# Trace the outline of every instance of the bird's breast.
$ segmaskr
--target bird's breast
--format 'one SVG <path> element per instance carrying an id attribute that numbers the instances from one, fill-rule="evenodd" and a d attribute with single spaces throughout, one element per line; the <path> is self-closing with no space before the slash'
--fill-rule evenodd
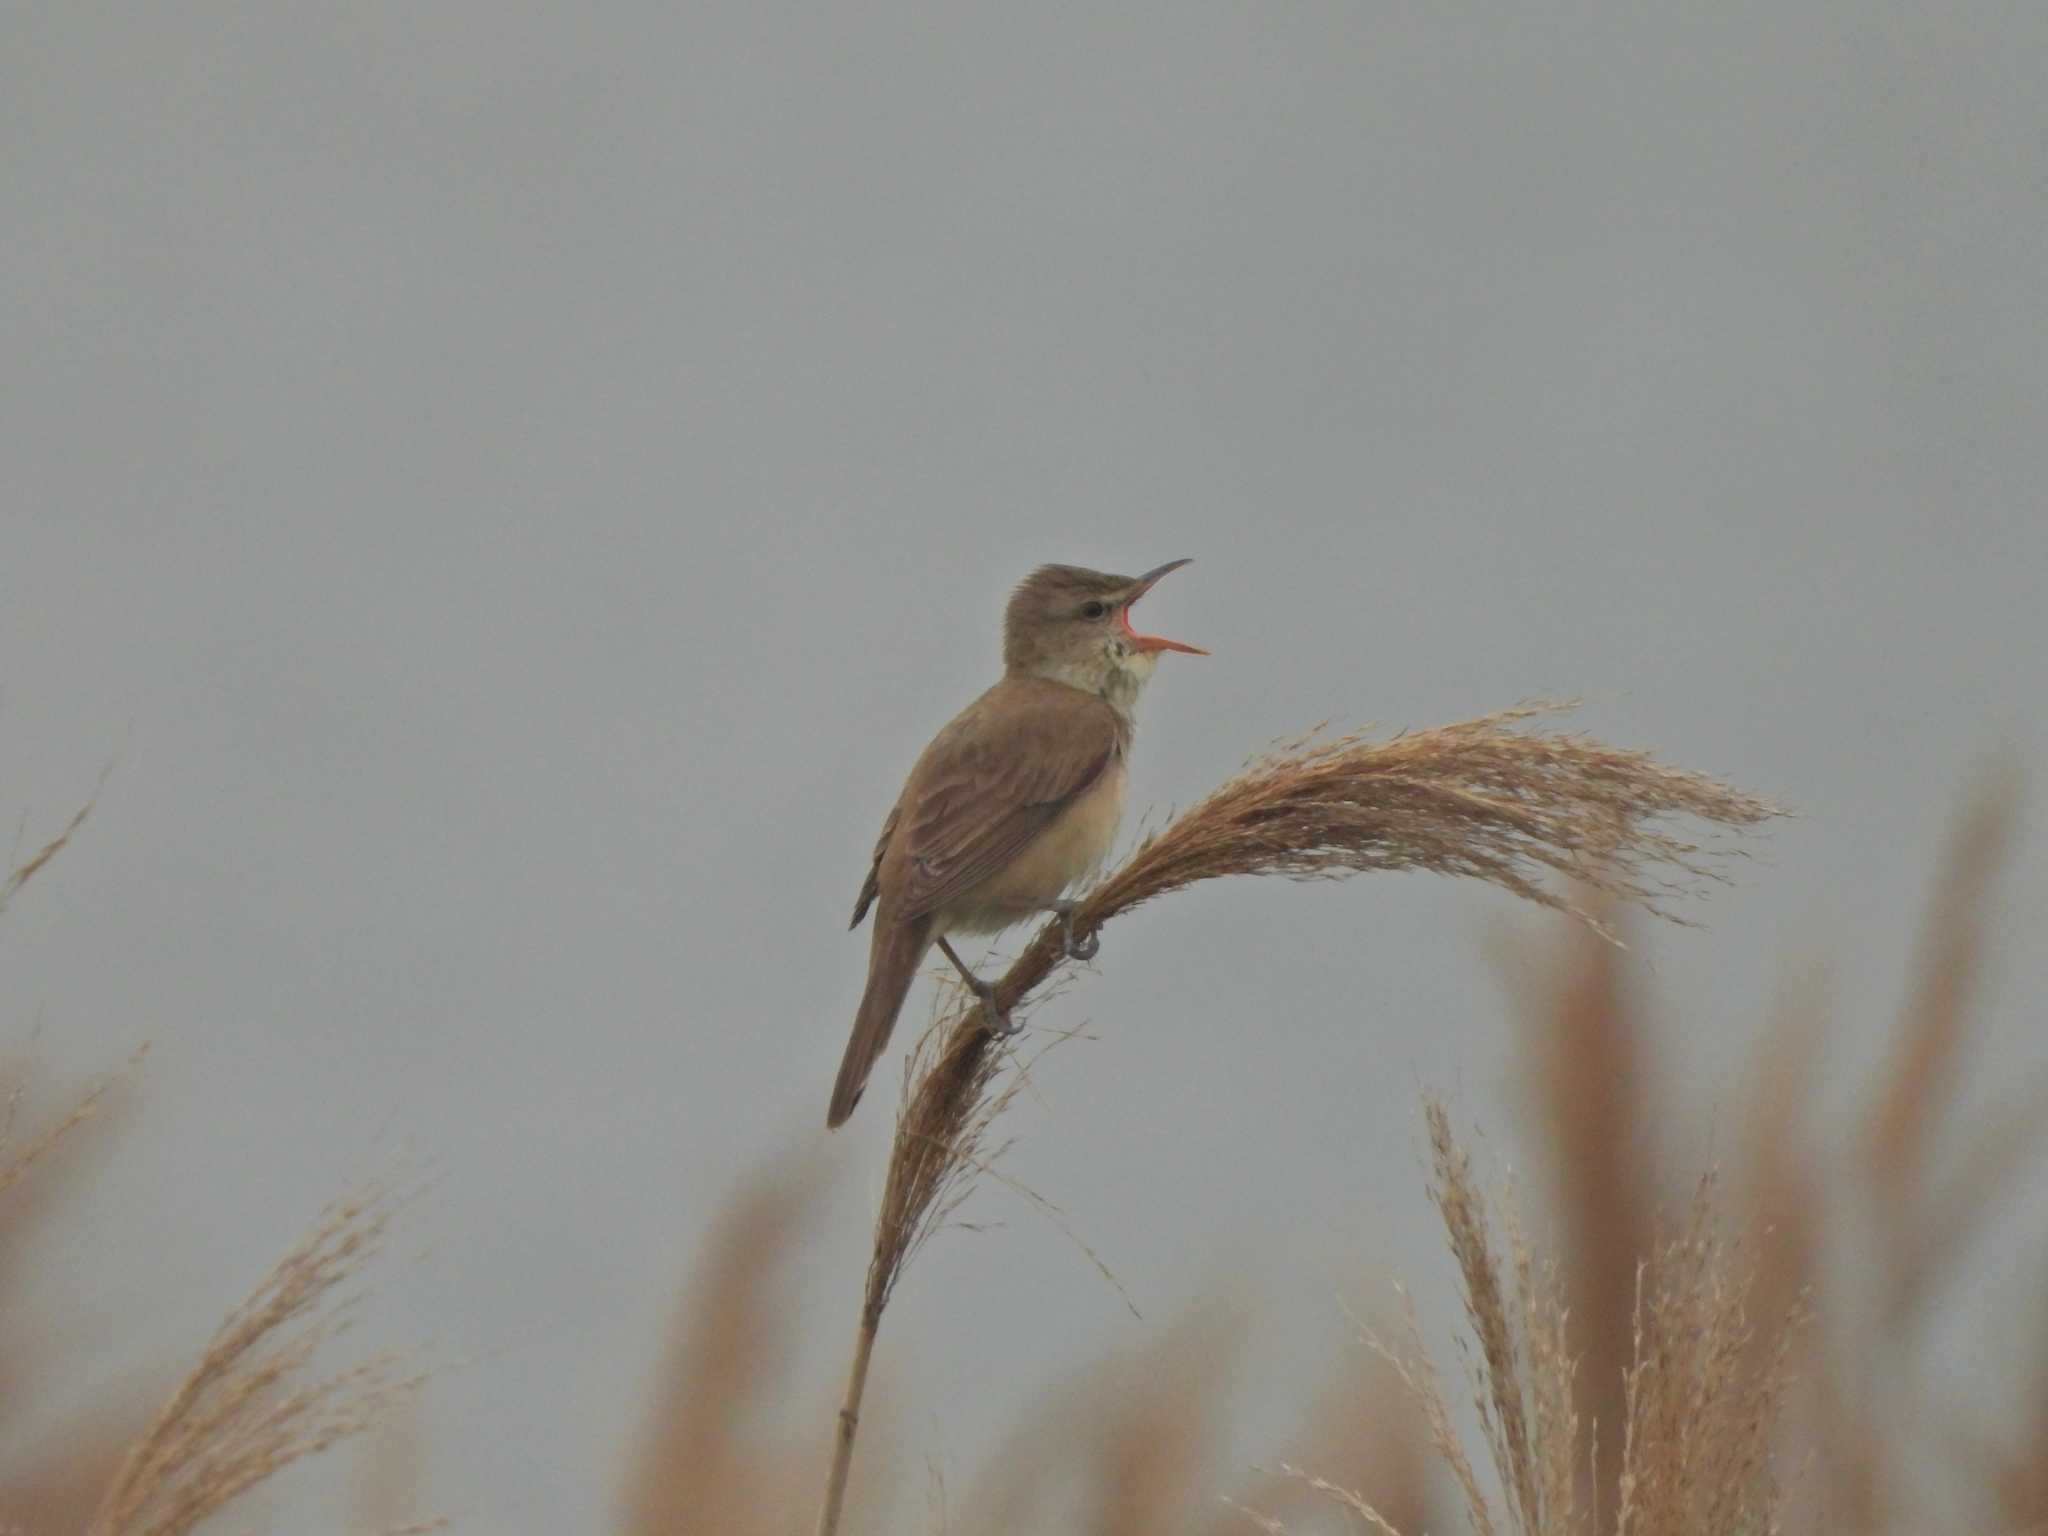
<path id="1" fill-rule="evenodd" d="M 940 928 L 947 932 L 991 933 L 1032 917 L 1098 868 L 1112 848 L 1122 816 L 1127 779 L 1122 753 L 1117 753 L 1090 786 L 1073 798 L 1008 865 L 950 904 L 940 915 Z"/>

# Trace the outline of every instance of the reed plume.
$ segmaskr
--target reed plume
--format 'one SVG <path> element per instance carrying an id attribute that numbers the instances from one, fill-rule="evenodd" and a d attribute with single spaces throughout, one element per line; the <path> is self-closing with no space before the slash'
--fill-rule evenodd
<path id="1" fill-rule="evenodd" d="M 1539 1261 L 1522 1235 L 1512 1201 L 1488 1202 L 1439 1100 L 1426 1098 L 1424 1107 L 1433 1167 L 1431 1190 L 1456 1260 L 1473 1351 L 1472 1399 L 1505 1506 L 1498 1513 L 1455 1429 L 1451 1404 L 1420 1345 L 1404 1356 L 1368 1334 L 1368 1341 L 1401 1375 L 1466 1505 L 1466 1523 L 1475 1536 L 1604 1536 L 1758 1536 L 1778 1529 L 1779 1494 L 1772 1440 L 1787 1385 L 1786 1344 L 1796 1312 L 1779 1327 L 1759 1331 L 1749 1306 L 1755 1270 L 1741 1246 L 1718 1231 L 1714 1176 L 1700 1179 L 1679 1236 L 1655 1245 L 1637 1270 L 1631 1357 L 1624 1374 L 1618 1499 L 1610 1521 L 1577 1494 L 1578 1472 L 1594 1457 L 1596 1428 L 1572 1407 L 1577 1360 L 1566 1338 L 1567 1309 L 1555 1266 Z M 1382 1536 L 1401 1536 L 1401 1528 L 1361 1495 L 1308 1471 L 1290 1467 L 1289 1473 Z M 1247 1511 L 1255 1526 L 1277 1536 L 1286 1528 L 1269 1516 Z"/>
<path id="2" fill-rule="evenodd" d="M 696 1278 L 680 1308 L 658 1379 L 658 1392 L 625 1488 L 618 1536 L 758 1536 L 795 1529 L 806 1513 L 806 1494 L 817 1469 L 817 1447 L 770 1444 L 755 1428 L 764 1406 L 773 1401 L 791 1343 L 783 1291 L 788 1269 L 804 1248 L 806 1222 L 815 1213 L 816 1180 L 793 1164 L 776 1164 L 759 1172 L 729 1200 L 696 1259 Z"/>
<path id="3" fill-rule="evenodd" d="M 0 912 L 4 912 L 13 899 L 25 885 L 51 863 L 66 847 L 96 807 L 96 794 L 78 809 L 59 832 L 39 849 L 9 871 L 5 878 L 0 880 Z M 101 778 L 102 786 L 107 774 L 103 772 Z"/>
<path id="4" fill-rule="evenodd" d="M 380 1251 L 396 1204 L 390 1190 L 380 1187 L 330 1206 L 312 1232 L 282 1258 L 245 1302 L 231 1312 L 200 1359 L 141 1435 L 126 1447 L 86 1527 L 90 1536 L 181 1536 L 282 1468 L 370 1427 L 423 1380 L 399 1375 L 393 1357 L 377 1356 L 328 1376 L 308 1378 L 315 1354 L 342 1328 L 351 1307 L 332 1295 Z M 18 1081 L 0 1090 L 0 1195 L 6 1192 L 100 1108 L 108 1083 L 92 1087 L 52 1124 L 17 1142 L 13 1125 L 22 1095 Z M 37 1487 L 19 1489 L 21 1507 L 59 1502 L 98 1478 L 105 1448 L 95 1443 L 96 1425 L 74 1436 L 80 1456 L 54 1458 Z M 0 878 L 0 912 L 66 848 L 94 809 L 96 796 L 81 807 L 57 834 Z M 439 1529 L 433 1521 L 414 1530 Z"/>
<path id="5" fill-rule="evenodd" d="M 1782 812 L 1775 804 L 1707 777 L 1581 735 L 1525 728 L 1562 706 L 1530 705 L 1386 740 L 1314 733 L 1271 749 L 1135 849 L 1125 862 L 1090 891 L 1073 917 L 1073 933 L 1084 940 L 1114 917 L 1178 889 L 1227 875 L 1276 875 L 1309 881 L 1375 871 L 1419 870 L 1480 879 L 1543 906 L 1572 913 L 1604 933 L 1600 918 L 1543 882 L 1549 876 L 1681 922 L 1671 903 L 1720 876 L 1719 863 L 1735 850 L 1681 837 L 1676 824 L 1691 820 L 1719 833 L 1747 830 Z M 875 1232 L 855 1344 L 818 1531 L 829 1536 L 838 1526 L 868 1363 L 882 1316 L 909 1257 L 956 1207 L 990 1159 L 990 1128 L 1019 1087 L 1019 1075 L 998 1084 L 1006 1058 L 970 1004 L 942 1016 L 911 1057 Z M 995 986 L 996 1006 L 1015 1011 L 1064 963 L 1062 926 L 1046 923 Z"/>
<path id="6" fill-rule="evenodd" d="M 181 1536 L 282 1468 L 369 1428 L 420 1386 L 422 1377 L 401 1375 L 392 1356 L 379 1355 L 325 1377 L 307 1373 L 317 1353 L 344 1325 L 349 1303 L 332 1295 L 381 1250 L 395 1205 L 389 1191 L 377 1189 L 331 1205 L 311 1232 L 278 1262 L 249 1298 L 228 1315 L 201 1358 L 125 1456 L 88 1529 L 89 1536 Z"/>

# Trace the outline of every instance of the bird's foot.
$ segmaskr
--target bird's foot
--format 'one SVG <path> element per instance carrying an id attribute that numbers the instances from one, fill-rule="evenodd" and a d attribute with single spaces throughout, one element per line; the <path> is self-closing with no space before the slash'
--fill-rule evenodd
<path id="1" fill-rule="evenodd" d="M 1018 1033 L 1022 1026 L 1014 1020 L 1008 1010 L 1000 1008 L 996 1000 L 996 985 L 970 976 L 968 985 L 977 995 L 990 1034 L 997 1039 L 1008 1038 Z"/>
<path id="2" fill-rule="evenodd" d="M 1068 958 L 1083 961 L 1092 960 L 1100 952 L 1099 934 L 1091 934 L 1083 939 L 1077 939 L 1074 930 L 1074 918 L 1080 904 L 1072 900 L 1062 900 L 1050 904 L 1047 909 L 1061 921 L 1064 952 Z"/>
<path id="3" fill-rule="evenodd" d="M 1013 1021 L 1008 1011 L 999 1007 L 996 1001 L 996 986 L 978 976 L 958 954 L 946 937 L 940 936 L 936 941 L 960 976 L 964 985 L 978 997 L 991 1036 L 999 1039 L 1011 1037 L 1020 1031 L 1021 1025 Z"/>

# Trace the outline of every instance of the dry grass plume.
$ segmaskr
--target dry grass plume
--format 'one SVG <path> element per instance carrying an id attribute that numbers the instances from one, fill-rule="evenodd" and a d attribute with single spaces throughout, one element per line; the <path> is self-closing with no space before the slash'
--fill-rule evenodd
<path id="1" fill-rule="evenodd" d="M 421 1377 L 401 1375 L 391 1356 L 378 1356 L 324 1377 L 313 1370 L 316 1353 L 344 1326 L 352 1298 L 336 1293 L 380 1250 L 395 1206 L 390 1190 L 379 1188 L 331 1206 L 309 1235 L 282 1258 L 247 1301 L 232 1311 L 201 1357 L 142 1433 L 116 1455 L 112 1427 L 128 1416 L 115 1410 L 71 1428 L 62 1451 L 8 1480 L 14 1517 L 34 1513 L 72 1526 L 81 1501 L 97 1496 L 84 1527 L 93 1536 L 182 1536 L 281 1469 L 371 1426 L 418 1387 Z M 15 1133 L 23 1092 L 19 1074 L 11 1075 L 0 1111 L 0 1195 L 10 1196 L 0 1228 L 11 1239 L 42 1209 L 42 1201 L 20 1205 L 17 1186 L 100 1109 L 108 1084 L 89 1089 L 55 1120 L 23 1137 Z M 55 836 L 16 865 L 0 884 L 0 912 L 63 851 L 94 809 L 89 800 Z M 4 1245 L 11 1261 L 19 1244 Z"/>
<path id="2" fill-rule="evenodd" d="M 339 1331 L 349 1312 L 349 1297 L 335 1294 L 381 1251 L 395 1206 L 390 1191 L 375 1189 L 331 1205 L 310 1233 L 278 1262 L 248 1299 L 230 1313 L 196 1364 L 125 1456 L 88 1529 L 90 1536 L 181 1536 L 281 1469 L 370 1428 L 418 1389 L 424 1378 L 401 1373 L 393 1356 L 380 1355 L 325 1376 L 313 1372 L 316 1353 Z"/>
<path id="3" fill-rule="evenodd" d="M 818 1469 L 815 1445 L 768 1444 L 753 1427 L 781 1383 L 792 1334 L 782 1293 L 786 1270 L 802 1246 L 806 1222 L 815 1213 L 815 1180 L 780 1165 L 758 1175 L 728 1202 L 697 1260 L 697 1272 L 677 1317 L 658 1380 L 656 1400 L 626 1481 L 621 1536 L 745 1536 L 797 1529 Z"/>
<path id="4" fill-rule="evenodd" d="M 1432 1191 L 1458 1268 L 1467 1324 L 1468 1374 L 1486 1453 L 1500 1490 L 1500 1509 L 1456 1430 L 1452 1404 L 1420 1344 L 1403 1354 L 1367 1335 L 1400 1374 L 1462 1499 L 1473 1536 L 1729 1536 L 1758 1536 L 1778 1529 L 1779 1492 L 1773 1448 L 1778 1412 L 1786 1392 L 1786 1325 L 1759 1332 L 1748 1308 L 1754 1269 L 1741 1248 L 1718 1233 L 1712 1178 L 1700 1182 L 1680 1236 L 1656 1246 L 1638 1269 L 1630 1361 L 1624 1373 L 1618 1506 L 1607 1512 L 1579 1495 L 1580 1474 L 1594 1456 L 1597 1429 L 1573 1407 L 1578 1362 L 1566 1338 L 1567 1309 L 1554 1267 L 1537 1259 L 1521 1232 L 1512 1201 L 1488 1202 L 1440 1102 L 1424 1104 L 1433 1165 Z M 1402 1528 L 1363 1495 L 1312 1471 L 1289 1467 L 1289 1473 L 1383 1536 L 1401 1536 Z M 1270 1515 L 1253 1514 L 1253 1523 L 1271 1534 L 1286 1528 Z"/>

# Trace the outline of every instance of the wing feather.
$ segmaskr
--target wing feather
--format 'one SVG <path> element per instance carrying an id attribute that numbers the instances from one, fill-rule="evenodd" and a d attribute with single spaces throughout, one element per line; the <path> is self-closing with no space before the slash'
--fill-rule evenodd
<path id="1" fill-rule="evenodd" d="M 901 913 L 914 918 L 933 912 L 1003 868 L 1078 795 L 1092 785 L 1123 747 L 1125 726 L 1113 708 L 1097 696 L 1038 679 L 1010 679 L 977 702 L 938 735 L 914 771 L 900 811 L 905 873 Z"/>
<path id="2" fill-rule="evenodd" d="M 876 843 L 869 870 L 859 893 L 848 929 L 857 928 L 879 893 L 881 865 L 901 816 L 901 801 L 891 809 Z"/>

